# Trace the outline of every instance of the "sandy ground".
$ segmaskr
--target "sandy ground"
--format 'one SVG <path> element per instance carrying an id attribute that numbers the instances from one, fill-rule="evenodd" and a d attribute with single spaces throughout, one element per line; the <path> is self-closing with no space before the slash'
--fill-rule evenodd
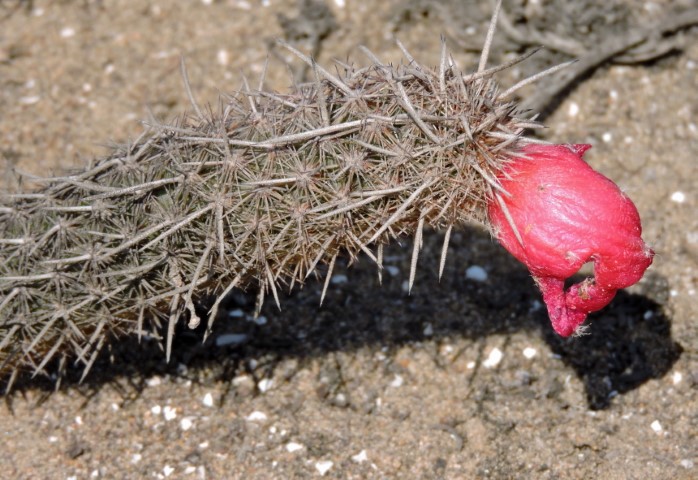
<path id="1" fill-rule="evenodd" d="M 643 282 L 620 294 L 610 307 L 593 316 L 590 336 L 564 341 L 553 334 L 528 272 L 481 230 L 469 226 L 453 236 L 450 260 L 440 283 L 437 278 L 441 234 L 428 234 L 415 288 L 409 297 L 405 290 L 412 244 L 408 240 L 386 253 L 387 274 L 380 289 L 370 261 L 338 270 L 323 308 L 317 309 L 321 286 L 314 283 L 284 299 L 282 313 L 268 304 L 261 320 L 251 321 L 253 301 L 241 293 L 230 298 L 228 322 L 219 322 L 214 337 L 202 346 L 200 338 L 183 331 L 177 338 L 175 360 L 168 366 L 157 346 L 128 339 L 111 347 L 82 386 L 69 377 L 56 394 L 41 378 L 26 382 L 0 406 L 0 478 L 127 478 L 398 478 L 685 479 L 698 477 L 698 364 L 697 347 L 698 219 L 698 32 L 681 34 L 683 49 L 646 65 L 604 66 L 578 84 L 548 119 L 544 138 L 561 143 L 592 143 L 587 161 L 619 184 L 634 199 L 643 218 L 644 236 L 658 254 Z M 328 2 L 326 9 L 308 9 L 299 21 L 296 2 L 224 0 L 175 2 L 137 1 L 15 1 L 0 5 L 0 155 L 3 187 L 14 188 L 11 168 L 42 175 L 85 164 L 91 158 L 108 153 L 110 143 L 135 139 L 142 129 L 138 121 L 151 115 L 168 121 L 188 108 L 178 71 L 180 56 L 184 54 L 197 100 L 216 106 L 218 94 L 240 88 L 242 74 L 256 79 L 272 51 L 267 86 L 282 90 L 290 83 L 285 54 L 274 47 L 274 38 L 285 38 L 329 64 L 333 58 L 363 60 L 357 47 L 363 43 L 385 60 L 400 60 L 396 36 L 423 62 L 437 65 L 441 32 L 461 65 L 476 65 L 473 53 L 484 37 L 490 2 Z M 596 28 L 561 32 L 584 21 L 577 11 L 569 24 L 538 14 L 538 26 L 571 35 L 603 35 L 604 27 L 618 30 L 659 17 L 671 2 L 618 2 L 584 7 Z M 504 84 L 556 58 L 551 55 L 501 76 Z M 565 19 L 564 2 L 529 2 L 527 9 L 549 8 Z M 507 42 L 496 43 L 493 62 L 507 58 Z"/>

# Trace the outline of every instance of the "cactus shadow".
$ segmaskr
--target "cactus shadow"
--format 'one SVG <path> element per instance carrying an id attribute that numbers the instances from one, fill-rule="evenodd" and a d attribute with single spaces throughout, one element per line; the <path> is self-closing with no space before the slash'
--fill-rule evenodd
<path id="1" fill-rule="evenodd" d="M 449 260 L 440 281 L 437 274 L 442 236 L 436 233 L 427 235 L 415 284 L 409 296 L 405 290 L 413 244 L 409 242 L 386 249 L 382 286 L 378 284 L 375 266 L 365 257 L 349 269 L 345 262 L 337 267 L 323 307 L 318 308 L 323 280 L 313 281 L 281 299 L 281 312 L 270 298 L 262 310 L 263 320 L 253 318 L 255 294 L 235 291 L 226 299 L 210 336 L 204 342 L 204 324 L 193 331 L 180 324 L 174 340 L 172 360 L 167 364 L 160 341 L 150 338 L 139 341 L 133 336 L 112 341 L 100 355 L 86 379 L 81 382 L 82 370 L 65 362 L 61 376 L 18 378 L 12 391 L 20 395 L 28 389 L 43 392 L 39 402 L 48 398 L 55 389 L 72 389 L 82 394 L 86 402 L 107 384 L 123 392 L 124 401 L 137 398 L 155 374 L 204 383 L 214 381 L 228 382 L 238 374 L 250 374 L 255 378 L 270 373 L 283 359 L 296 358 L 300 364 L 341 351 L 355 351 L 366 348 L 390 352 L 405 345 L 423 342 L 451 342 L 463 339 L 475 341 L 491 335 L 527 331 L 543 337 L 553 352 L 583 380 L 590 409 L 608 408 L 614 395 L 626 393 L 649 380 L 664 375 L 678 358 L 682 349 L 672 338 L 670 321 L 652 293 L 636 294 L 620 292 L 610 307 L 592 316 L 592 335 L 564 340 L 552 332 L 545 310 L 537 302 L 540 297 L 526 269 L 512 258 L 485 233 L 476 228 L 468 228 L 452 235 Z M 468 278 L 464 272 L 472 265 L 480 265 L 488 275 L 485 281 Z M 203 304 L 200 313 L 203 317 L 207 309 Z M 47 370 L 57 372 L 59 367 L 55 365 Z M 665 282 L 653 290 L 666 288 Z M 6 395 L 6 401 L 11 402 L 13 395 Z"/>
<path id="2" fill-rule="evenodd" d="M 544 331 L 544 337 L 554 354 L 559 355 L 562 361 L 573 369 L 584 384 L 589 409 L 600 410 L 610 407 L 613 398 L 635 389 L 649 380 L 663 377 L 679 358 L 684 349 L 671 338 L 671 324 L 658 303 L 641 295 L 619 292 L 612 305 L 600 312 L 589 316 L 588 322 L 593 324 L 591 335 L 569 339 L 560 338 L 551 331 Z"/>
<path id="3" fill-rule="evenodd" d="M 683 350 L 680 344 L 672 339 L 670 321 L 664 313 L 661 305 L 646 296 L 620 291 L 609 307 L 590 316 L 588 322 L 592 324 L 592 333 L 578 338 L 563 339 L 550 330 L 543 330 L 544 337 L 553 352 L 567 365 L 571 367 L 583 382 L 589 408 L 593 410 L 600 410 L 610 407 L 613 398 L 635 389 L 649 380 L 664 376 L 678 359 Z"/>

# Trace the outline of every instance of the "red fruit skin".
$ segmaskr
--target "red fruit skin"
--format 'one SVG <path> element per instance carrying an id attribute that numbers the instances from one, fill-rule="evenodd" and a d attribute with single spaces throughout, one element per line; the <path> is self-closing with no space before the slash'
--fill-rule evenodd
<path id="1" fill-rule="evenodd" d="M 618 289 L 627 287 L 639 281 L 653 260 L 654 253 L 643 241 L 639 214 L 633 203 L 612 181 L 592 169 L 581 157 L 591 145 L 540 145 L 528 144 L 521 151 L 522 156 L 513 159 L 498 176 L 505 193 L 500 196 L 520 237 L 519 241 L 500 203 L 494 198 L 488 202 L 488 215 L 496 237 L 511 254 L 528 267 L 542 292 L 554 330 L 560 335 L 566 337 L 576 332 L 589 313 L 600 309 L 610 303 Z M 594 261 L 594 277 L 564 290 L 565 279 L 575 274 L 587 261 Z"/>

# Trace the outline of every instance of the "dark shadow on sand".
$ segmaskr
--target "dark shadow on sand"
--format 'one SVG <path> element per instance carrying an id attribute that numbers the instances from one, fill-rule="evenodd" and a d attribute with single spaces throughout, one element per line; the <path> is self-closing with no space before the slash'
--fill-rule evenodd
<path id="1" fill-rule="evenodd" d="M 268 298 L 262 312 L 268 323 L 262 325 L 248 319 L 254 308 L 254 295 L 236 291 L 227 299 L 210 337 L 202 343 L 205 322 L 195 331 L 179 325 L 173 348 L 173 357 L 168 365 L 161 346 L 152 338 L 139 343 L 135 337 L 119 339 L 106 347 L 84 382 L 80 384 L 81 368 L 69 366 L 64 370 L 59 389 L 74 388 L 84 394 L 87 402 L 106 383 L 121 389 L 128 384 L 127 398 L 137 396 L 146 386 L 146 380 L 154 375 L 186 376 L 194 381 L 201 379 L 227 381 L 242 373 L 260 374 L 259 368 L 272 369 L 280 360 L 293 357 L 301 361 L 324 356 L 337 351 L 351 351 L 366 347 L 393 350 L 405 344 L 461 338 L 476 339 L 499 333 L 511 333 L 523 330 L 543 336 L 550 347 L 584 382 L 590 409 L 608 408 L 612 399 L 668 372 L 683 350 L 672 338 L 670 321 L 657 299 L 665 297 L 666 281 L 653 281 L 644 295 L 620 292 L 610 307 L 590 317 L 591 335 L 563 340 L 552 331 L 544 308 L 534 306 L 540 297 L 527 270 L 510 256 L 485 233 L 476 228 L 466 228 L 452 236 L 449 259 L 440 283 L 437 274 L 442 236 L 433 232 L 426 236 L 416 282 L 410 297 L 404 290 L 404 283 L 408 278 L 411 242 L 386 249 L 386 265 L 400 269 L 394 276 L 385 270 L 382 287 L 378 284 L 375 266 L 365 256 L 352 268 L 335 268 L 335 276 L 345 275 L 347 280 L 331 284 L 323 308 L 318 308 L 322 281 L 315 281 L 281 299 L 282 311 Z M 7 401 L 29 389 L 40 389 L 48 398 L 56 387 L 56 378 L 24 376 L 17 380 Z M 463 273 L 469 265 L 483 265 L 489 273 L 487 282 L 468 280 Z M 224 346 L 216 345 L 216 339 L 225 334 L 235 334 L 238 341 Z M 248 318 L 230 317 L 227 312 L 241 310 Z"/>

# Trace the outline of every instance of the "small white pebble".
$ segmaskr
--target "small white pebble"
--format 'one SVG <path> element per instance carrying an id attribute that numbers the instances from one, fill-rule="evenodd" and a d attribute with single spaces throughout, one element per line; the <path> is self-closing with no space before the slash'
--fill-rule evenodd
<path id="1" fill-rule="evenodd" d="M 165 477 L 169 477 L 174 471 L 174 468 L 168 465 L 165 465 L 163 468 L 163 474 Z"/>
<path id="2" fill-rule="evenodd" d="M 202 4 L 206 5 L 207 6 L 211 5 L 213 4 L 213 0 L 201 0 Z"/>
<path id="3" fill-rule="evenodd" d="M 474 369 L 476 365 L 477 364 L 473 361 L 471 361 L 466 364 L 467 369 Z"/>
<path id="4" fill-rule="evenodd" d="M 246 417 L 247 422 L 248 421 L 264 421 L 268 418 L 266 414 L 260 411 L 255 411 Z"/>
<path id="5" fill-rule="evenodd" d="M 344 284 L 348 283 L 348 278 L 346 275 L 342 274 L 336 274 L 338 275 L 334 275 L 331 279 L 331 283 L 335 285 Z"/>
<path id="6" fill-rule="evenodd" d="M 399 275 L 400 271 L 398 267 L 392 265 L 388 265 L 384 267 L 388 274 L 394 277 L 398 275 Z"/>
<path id="7" fill-rule="evenodd" d="M 483 363 L 484 368 L 492 368 L 498 365 L 501 361 L 503 357 L 503 354 L 501 350 L 495 347 L 491 351 L 487 359 Z"/>
<path id="8" fill-rule="evenodd" d="M 205 442 L 201 442 L 198 446 L 199 449 L 205 449 L 209 447 L 209 442 L 207 441 L 203 441 Z"/>
<path id="9" fill-rule="evenodd" d="M 631 144 L 634 140 L 635 139 L 631 136 L 625 136 L 624 139 L 624 143 L 629 144 Z"/>
<path id="10" fill-rule="evenodd" d="M 336 5 L 340 8 L 344 8 L 345 6 L 345 0 L 334 0 Z"/>
<path id="11" fill-rule="evenodd" d="M 523 354 L 525 358 L 530 359 L 534 358 L 537 354 L 537 350 L 531 347 L 527 347 L 523 349 Z"/>
<path id="12" fill-rule="evenodd" d="M 48 440 L 50 443 L 54 443 L 58 442 L 58 437 L 54 436 L 50 436 L 49 435 Z"/>
<path id="13" fill-rule="evenodd" d="M 159 415 L 162 413 L 162 409 L 160 405 L 156 405 L 152 407 L 151 408 L 151 413 L 154 415 Z"/>
<path id="14" fill-rule="evenodd" d="M 675 191 L 677 192 L 672 193 L 671 198 L 672 201 L 678 203 L 684 203 L 686 198 L 686 197 L 684 193 L 680 191 Z"/>
<path id="15" fill-rule="evenodd" d="M 653 318 L 654 314 L 654 312 L 650 310 L 648 310 L 644 312 L 643 317 L 644 320 L 649 320 Z"/>
<path id="16" fill-rule="evenodd" d="M 223 66 L 227 66 L 229 62 L 229 54 L 227 50 L 225 49 L 219 49 L 216 56 L 217 61 L 219 65 Z"/>
<path id="17" fill-rule="evenodd" d="M 251 378 L 247 375 L 241 375 L 234 377 L 232 380 L 232 384 L 237 387 L 238 386 L 249 383 L 251 382 Z M 251 370 L 254 370 L 254 367 L 251 367 Z"/>
<path id="18" fill-rule="evenodd" d="M 543 304 L 538 300 L 533 300 L 531 303 L 531 307 L 529 311 L 532 312 L 536 312 L 540 310 L 542 308 Z"/>
<path id="19" fill-rule="evenodd" d="M 680 383 L 682 381 L 683 377 L 682 373 L 680 372 L 674 372 L 672 375 L 672 381 L 674 385 L 676 385 Z"/>
<path id="20" fill-rule="evenodd" d="M 76 416 L 75 419 L 75 423 L 78 425 L 83 425 L 83 421 L 81 417 L 82 416 Z"/>
<path id="21" fill-rule="evenodd" d="M 694 463 L 692 460 L 688 459 L 683 459 L 680 461 L 680 465 L 684 468 L 687 469 L 691 469 L 694 467 Z"/>
<path id="22" fill-rule="evenodd" d="M 266 378 L 259 381 L 257 386 L 259 390 L 263 393 L 268 391 L 272 388 L 273 384 L 273 379 L 268 379 Z"/>
<path id="23" fill-rule="evenodd" d="M 65 478 L 67 479 L 65 480 L 77 480 L 77 477 L 75 476 L 70 476 Z"/>
<path id="24" fill-rule="evenodd" d="M 315 465 L 316 470 L 321 474 L 319 475 L 323 476 L 331 469 L 333 465 L 333 461 L 320 461 L 315 464 Z"/>
<path id="25" fill-rule="evenodd" d="M 352 461 L 356 462 L 357 463 L 362 463 L 368 459 L 366 450 L 361 450 L 358 454 L 354 455 L 351 457 Z"/>
<path id="26" fill-rule="evenodd" d="M 616 100 L 618 99 L 618 92 L 615 90 L 611 90 L 609 93 L 610 98 L 615 101 Z"/>
<path id="27" fill-rule="evenodd" d="M 215 344 L 217 347 L 221 347 L 231 345 L 235 345 L 243 343 L 247 340 L 248 336 L 245 334 L 235 334 L 231 333 L 229 334 L 223 334 L 216 337 Z"/>
<path id="28" fill-rule="evenodd" d="M 155 387 L 160 385 L 161 383 L 161 379 L 159 376 L 155 376 L 151 378 L 150 378 L 147 380 L 146 381 L 147 386 L 150 387 Z"/>
<path id="29" fill-rule="evenodd" d="M 177 415 L 176 408 L 171 407 L 166 405 L 163 409 L 163 415 L 166 421 L 170 421 L 176 418 Z"/>
<path id="30" fill-rule="evenodd" d="M 131 463 L 135 464 L 141 461 L 142 459 L 142 454 L 138 453 L 136 453 L 132 455 L 131 459 Z"/>
<path id="31" fill-rule="evenodd" d="M 106 65 L 104 69 L 104 73 L 107 75 L 111 75 L 115 70 L 115 66 L 112 64 L 110 63 Z"/>
<path id="32" fill-rule="evenodd" d="M 478 265 L 471 265 L 466 271 L 466 278 L 477 281 L 482 282 L 487 281 L 488 275 L 484 268 Z"/>
<path id="33" fill-rule="evenodd" d="M 203 406 L 211 407 L 215 404 L 214 403 L 213 397 L 211 393 L 206 393 L 204 397 L 202 403 L 205 405 Z"/>
<path id="34" fill-rule="evenodd" d="M 396 374 L 395 377 L 390 384 L 390 386 L 394 388 L 398 388 L 402 386 L 404 382 L 403 377 L 400 375 Z"/>
<path id="35" fill-rule="evenodd" d="M 663 429 L 661 424 L 658 420 L 654 420 L 650 425 L 653 431 L 657 433 L 661 433 Z"/>
<path id="36" fill-rule="evenodd" d="M 288 442 L 285 447 L 288 452 L 291 453 L 304 449 L 304 445 L 294 442 Z"/>
<path id="37" fill-rule="evenodd" d="M 568 110 L 568 114 L 570 117 L 574 117 L 578 115 L 579 111 L 579 106 L 576 102 L 571 102 Z"/>
<path id="38" fill-rule="evenodd" d="M 196 472 L 196 467 L 191 465 L 189 465 L 184 469 L 184 473 L 188 475 L 192 474 Z"/>
<path id="39" fill-rule="evenodd" d="M 100 475 L 100 470 L 98 469 L 94 469 L 90 474 L 90 478 L 98 478 Z"/>
<path id="40" fill-rule="evenodd" d="M 44 8 L 38 7 L 32 11 L 32 15 L 38 17 L 42 16 L 45 12 Z"/>
<path id="41" fill-rule="evenodd" d="M 33 96 L 28 96 L 20 97 L 18 101 L 19 101 L 20 104 L 25 105 L 32 105 L 38 103 L 41 99 L 42 98 L 38 95 L 31 95 Z"/>
<path id="42" fill-rule="evenodd" d="M 173 50 L 161 50 L 157 52 L 156 51 L 153 55 L 152 54 L 153 58 L 161 60 L 162 59 L 167 59 L 176 54 Z"/>
<path id="43" fill-rule="evenodd" d="M 602 140 L 606 143 L 610 143 L 611 142 L 613 137 L 611 133 L 609 132 L 605 132 L 602 136 Z"/>
<path id="44" fill-rule="evenodd" d="M 187 431 L 191 429 L 193 426 L 193 422 L 191 418 L 189 417 L 184 417 L 180 422 L 180 427 L 183 431 Z"/>
<path id="45" fill-rule="evenodd" d="M 686 65 L 687 69 L 692 70 L 696 68 L 696 62 L 692 60 L 687 60 Z"/>
<path id="46" fill-rule="evenodd" d="M 74 36 L 76 32 L 74 28 L 70 27 L 64 27 L 60 32 L 60 36 L 63 38 L 69 38 Z"/>

